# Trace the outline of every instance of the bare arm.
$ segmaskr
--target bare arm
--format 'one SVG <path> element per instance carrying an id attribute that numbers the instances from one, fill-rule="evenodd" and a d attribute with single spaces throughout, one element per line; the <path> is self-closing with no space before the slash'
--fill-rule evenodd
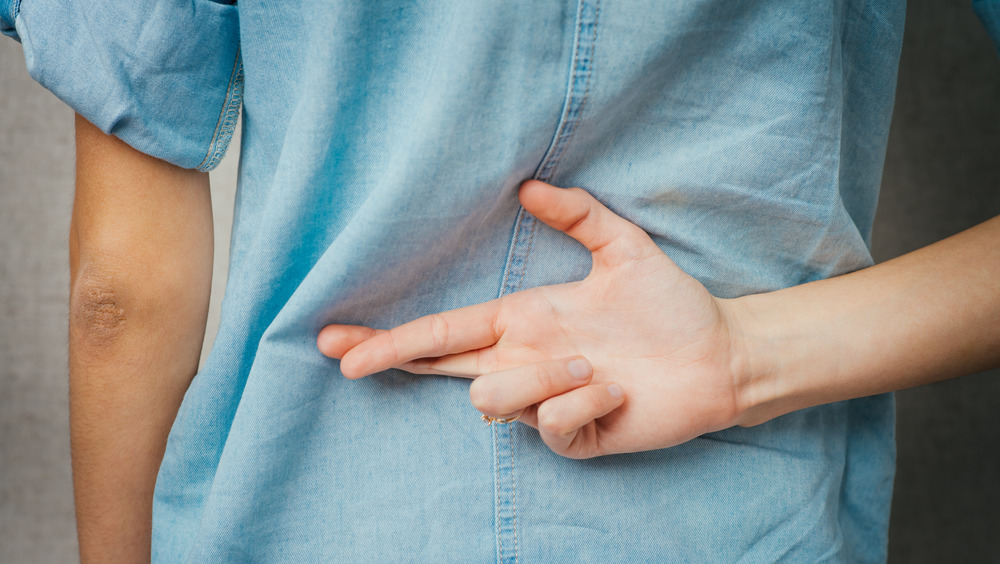
<path id="1" fill-rule="evenodd" d="M 169 430 L 186 388 L 195 373 L 205 329 L 212 268 L 212 217 L 207 174 L 183 169 L 141 153 L 76 116 L 77 180 L 70 234 L 71 295 L 70 304 L 70 412 L 74 486 L 81 562 L 149 562 L 153 487 Z"/>
<path id="2" fill-rule="evenodd" d="M 915 386 L 1000 366 L 1000 216 L 935 244 L 862 271 L 775 292 L 734 300 L 740 309 L 738 328 L 744 339 L 747 363 L 744 390 L 747 423 L 761 422 L 799 408 Z"/>

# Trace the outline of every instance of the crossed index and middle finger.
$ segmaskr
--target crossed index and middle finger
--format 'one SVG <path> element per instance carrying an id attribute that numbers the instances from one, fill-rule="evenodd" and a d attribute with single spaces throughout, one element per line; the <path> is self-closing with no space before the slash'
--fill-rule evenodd
<path id="1" fill-rule="evenodd" d="M 389 330 L 377 330 L 356 326 L 334 325 L 324 328 L 318 339 L 319 349 L 328 356 L 341 359 L 341 371 L 346 377 L 355 379 L 394 367 L 421 373 L 434 373 L 471 377 L 484 373 L 481 354 L 469 353 L 497 344 L 503 332 L 500 321 L 501 300 L 488 302 L 425 316 Z M 615 214 L 586 192 L 579 189 L 563 189 L 530 179 L 521 186 L 519 197 L 524 208 L 546 224 L 571 236 L 591 251 L 595 267 L 604 268 L 649 254 L 661 255 L 658 248 L 641 229 Z"/>

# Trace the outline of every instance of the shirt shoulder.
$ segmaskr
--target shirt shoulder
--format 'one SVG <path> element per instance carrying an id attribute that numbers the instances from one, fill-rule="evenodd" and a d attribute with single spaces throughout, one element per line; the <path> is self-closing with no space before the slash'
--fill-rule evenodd
<path id="1" fill-rule="evenodd" d="M 235 4 L 212 0 L 169 0 L 153 3 L 114 1 L 96 3 L 79 0 L 0 0 L 0 31 L 22 43 L 26 65 L 31 76 L 104 132 L 113 134 L 143 152 L 185 168 L 209 170 L 220 161 L 234 130 L 242 94 L 242 70 L 239 52 L 239 20 Z"/>

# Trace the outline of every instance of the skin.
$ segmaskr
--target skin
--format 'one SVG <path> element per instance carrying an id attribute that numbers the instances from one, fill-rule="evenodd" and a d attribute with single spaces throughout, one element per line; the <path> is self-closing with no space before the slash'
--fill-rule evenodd
<path id="1" fill-rule="evenodd" d="M 526 290 L 490 302 L 428 316 L 388 330 L 332 324 L 322 329 L 317 343 L 321 352 L 340 361 L 344 377 L 356 379 L 388 369 L 471 378 L 470 397 L 474 406 L 490 417 L 514 418 L 537 429 L 548 446 L 559 455 L 580 458 L 669 447 L 711 431 L 738 425 L 758 424 L 796 409 L 912 386 L 1000 365 L 1000 217 L 907 256 L 862 271 L 775 292 L 727 300 L 713 297 L 700 283 L 680 270 L 641 229 L 614 214 L 581 189 L 558 189 L 534 180 L 523 184 L 519 196 L 524 208 L 546 224 L 573 237 L 593 253 L 593 269 L 583 281 Z"/>
<path id="2" fill-rule="evenodd" d="M 207 174 L 179 168 L 139 152 L 78 116 L 76 120 L 77 150 L 77 179 L 70 233 L 71 294 L 69 328 L 70 362 L 70 424 L 74 491 L 81 562 L 128 563 L 149 562 L 153 488 L 168 434 L 184 393 L 196 371 L 206 324 L 212 267 L 213 233 Z"/>

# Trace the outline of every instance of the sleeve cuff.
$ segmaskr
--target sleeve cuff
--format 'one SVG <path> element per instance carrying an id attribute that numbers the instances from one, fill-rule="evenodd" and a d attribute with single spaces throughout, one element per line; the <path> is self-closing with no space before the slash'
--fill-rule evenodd
<path id="1" fill-rule="evenodd" d="M 16 30 L 16 19 L 20 6 L 20 0 L 0 0 L 0 30 L 3 34 L 16 40 L 20 41 L 19 37 Z"/>
<path id="2" fill-rule="evenodd" d="M 1000 55 L 1000 0 L 973 0 L 973 8 L 993 42 L 996 50 Z"/>
<path id="3" fill-rule="evenodd" d="M 17 18 L 17 32 L 23 48 L 27 68 L 32 77 L 105 133 L 115 135 L 138 150 L 184 168 L 208 171 L 216 166 L 224 154 L 234 132 L 242 98 L 242 69 L 239 51 L 239 20 L 236 6 L 213 0 L 162 0 L 154 3 L 136 2 L 95 2 L 80 0 L 31 0 L 21 5 Z M 0 0 L 0 8 L 10 8 L 12 2 L 19 5 L 20 0 Z"/>

